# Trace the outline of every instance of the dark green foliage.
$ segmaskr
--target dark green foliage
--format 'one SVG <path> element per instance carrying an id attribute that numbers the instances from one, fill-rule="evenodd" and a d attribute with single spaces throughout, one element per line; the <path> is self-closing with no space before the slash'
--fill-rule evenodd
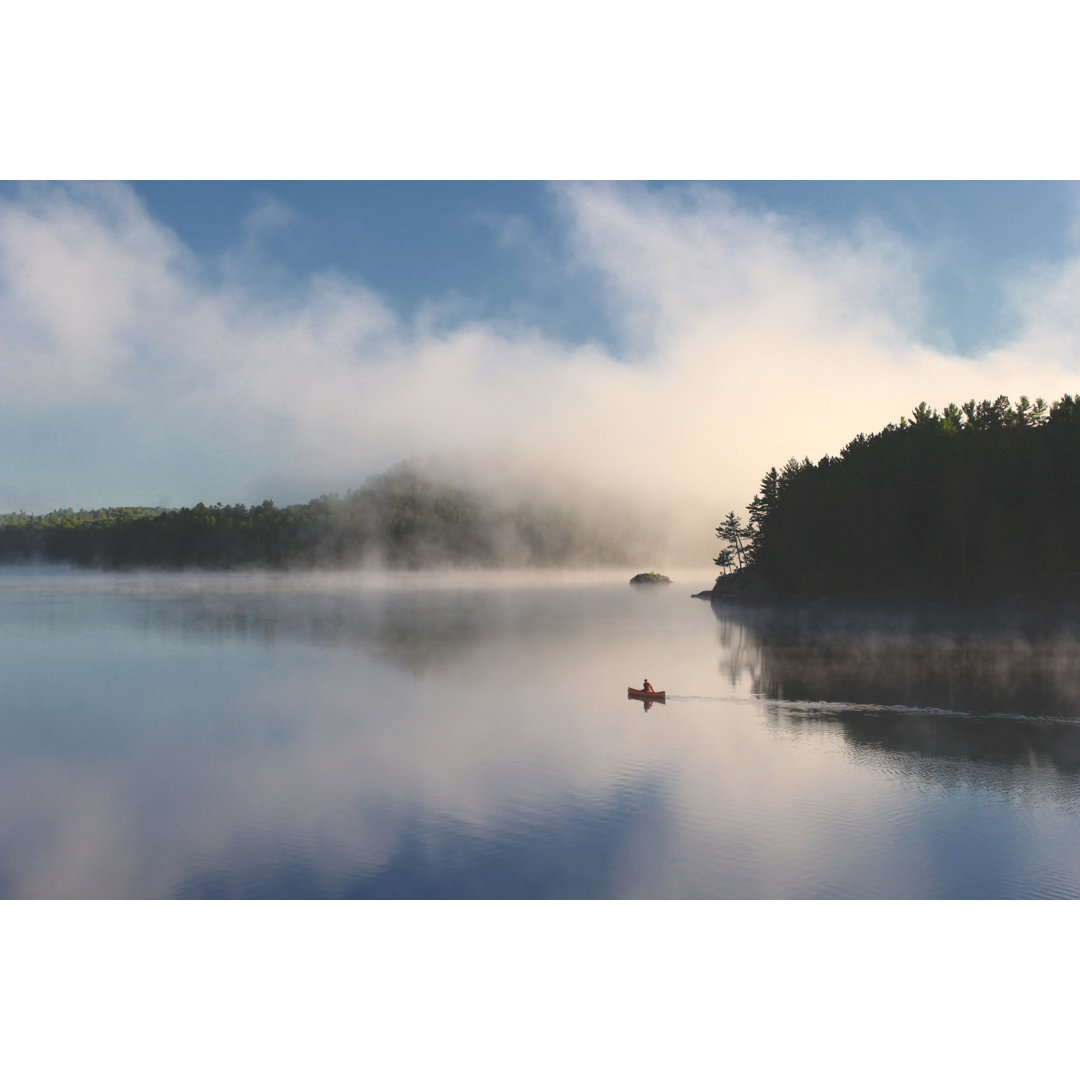
<path id="1" fill-rule="evenodd" d="M 0 515 L 0 562 L 53 561 L 110 568 L 143 566 L 220 568 L 253 567 L 350 567 L 372 558 L 393 569 L 440 565 L 555 565 L 625 561 L 623 556 L 599 530 L 589 528 L 567 510 L 526 502 L 507 507 L 487 502 L 472 491 L 426 477 L 404 464 L 342 496 L 328 495 L 282 509 L 268 500 L 256 506 L 198 505 L 177 510 L 127 508 L 87 511 L 63 510 L 44 515 Z"/>
<path id="2" fill-rule="evenodd" d="M 734 562 L 737 576 L 752 578 L 783 595 L 819 596 L 828 594 L 988 595 L 1002 591 L 1076 596 L 1080 593 L 1080 401 L 1068 395 L 1049 407 L 1041 398 L 1033 404 L 1025 396 L 1014 407 L 1006 396 L 957 406 L 950 403 L 942 415 L 922 402 L 910 415 L 870 436 L 859 434 L 836 457 L 825 457 L 817 465 L 791 460 L 779 474 L 774 468 L 763 480 L 760 492 L 749 506 L 750 524 L 742 534 L 732 512 L 717 531 L 726 544 L 716 563 L 730 570 Z M 738 575 L 739 554 L 748 571 Z"/>

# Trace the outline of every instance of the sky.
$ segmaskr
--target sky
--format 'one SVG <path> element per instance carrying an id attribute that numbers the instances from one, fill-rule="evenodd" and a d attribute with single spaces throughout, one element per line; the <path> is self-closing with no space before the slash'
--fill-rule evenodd
<path id="1" fill-rule="evenodd" d="M 402 460 L 435 461 L 518 485 L 539 484 L 651 505 L 684 538 L 705 536 L 728 510 L 746 507 L 766 470 L 793 457 L 815 460 L 929 402 L 933 406 L 1002 394 L 1053 397 L 1080 390 L 1078 189 L 1066 182 L 162 182 L 0 183 L 0 364 L 6 389 L 0 405 L 0 511 L 44 512 L 59 507 L 294 501 L 351 489 Z"/>

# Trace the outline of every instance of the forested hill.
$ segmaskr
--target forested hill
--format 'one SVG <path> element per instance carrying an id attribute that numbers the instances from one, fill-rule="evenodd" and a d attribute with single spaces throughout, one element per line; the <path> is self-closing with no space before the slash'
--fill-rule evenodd
<path id="1" fill-rule="evenodd" d="M 715 594 L 743 589 L 787 596 L 872 595 L 947 596 L 1019 594 L 1080 598 L 1080 399 L 1066 395 L 1054 404 L 1022 398 L 1015 406 L 1007 398 L 947 406 L 942 414 L 922 402 L 910 417 L 869 436 L 860 434 L 837 455 L 817 462 L 790 460 L 782 470 L 770 469 L 743 518 L 732 511 L 716 532 L 725 544 L 715 561 L 722 569 Z"/>
<path id="2" fill-rule="evenodd" d="M 87 511 L 61 510 L 45 515 L 8 514 L 0 516 L 0 563 L 48 561 L 109 568 L 136 567 L 352 567 L 372 560 L 394 569 L 439 566 L 550 566 L 629 563 L 634 553 L 624 550 L 608 531 L 571 510 L 531 499 L 526 491 L 515 503 L 487 499 L 473 490 L 429 478 L 410 465 L 401 465 L 343 496 L 324 495 L 305 503 L 278 508 L 271 500 L 258 505 L 203 505 L 180 509 L 129 507 Z"/>

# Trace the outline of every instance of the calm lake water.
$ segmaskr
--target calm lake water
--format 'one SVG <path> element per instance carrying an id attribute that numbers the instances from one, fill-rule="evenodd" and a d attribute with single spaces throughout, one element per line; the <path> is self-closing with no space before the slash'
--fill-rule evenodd
<path id="1" fill-rule="evenodd" d="M 1080 633 L 1057 617 L 962 618 L 921 610 L 881 619 L 822 613 L 719 612 L 689 594 L 709 585 L 708 576 L 637 590 L 621 575 L 140 575 L 8 571 L 0 573 L 0 897 L 21 898 L 1063 898 L 1080 896 Z M 646 708 L 625 695 L 646 676 L 668 694 L 667 704 Z"/>

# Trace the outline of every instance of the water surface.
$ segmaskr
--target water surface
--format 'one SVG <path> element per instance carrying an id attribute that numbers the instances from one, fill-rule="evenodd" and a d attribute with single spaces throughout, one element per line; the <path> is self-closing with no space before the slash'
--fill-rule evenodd
<path id="1" fill-rule="evenodd" d="M 872 620 L 720 611 L 689 597 L 708 581 L 681 579 L 671 586 L 631 589 L 625 575 L 193 575 L 10 571 L 0 574 L 0 894 L 5 897 L 376 898 L 766 898 L 1073 897 L 1080 894 L 1080 648 L 1067 620 L 953 620 L 935 612 Z M 625 696 L 646 675 L 669 701 L 649 708 Z"/>

